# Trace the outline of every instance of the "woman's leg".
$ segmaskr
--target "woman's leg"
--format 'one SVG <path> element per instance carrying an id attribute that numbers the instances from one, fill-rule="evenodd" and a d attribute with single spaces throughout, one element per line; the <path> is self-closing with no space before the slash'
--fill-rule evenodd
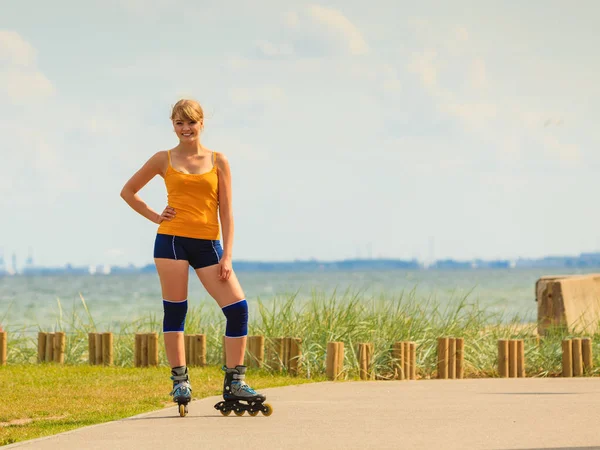
<path id="1" fill-rule="evenodd" d="M 232 271 L 230 278 L 225 281 L 219 279 L 219 270 L 220 266 L 216 264 L 207 267 L 196 269 L 196 273 L 207 292 L 213 297 L 221 308 L 232 305 L 245 299 L 244 293 L 234 272 Z M 226 357 L 226 367 L 233 368 L 239 365 L 243 365 L 247 336 L 239 337 L 225 337 Z"/>
<path id="2" fill-rule="evenodd" d="M 160 280 L 162 291 L 162 298 L 168 302 L 173 303 L 175 307 L 182 307 L 181 302 L 187 301 L 189 264 L 187 260 L 176 260 L 164 258 L 156 258 L 155 262 Z M 173 332 L 164 332 L 164 338 L 166 354 L 171 368 L 185 366 L 186 364 L 185 358 L 184 335 L 184 331 L 177 331 Z"/>

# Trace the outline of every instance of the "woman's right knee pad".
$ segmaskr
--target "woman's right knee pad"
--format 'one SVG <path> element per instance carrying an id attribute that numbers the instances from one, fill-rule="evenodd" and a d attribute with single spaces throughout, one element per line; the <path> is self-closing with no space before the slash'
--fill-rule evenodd
<path id="1" fill-rule="evenodd" d="M 223 307 L 222 310 L 227 319 L 225 337 L 242 337 L 247 335 L 248 315 L 248 306 L 245 299 L 238 302 Z"/>
<path id="2" fill-rule="evenodd" d="M 185 321 L 188 308 L 188 302 L 187 300 L 175 302 L 171 301 L 163 300 L 164 317 L 163 320 L 163 333 L 168 332 L 183 332 L 184 330 Z"/>

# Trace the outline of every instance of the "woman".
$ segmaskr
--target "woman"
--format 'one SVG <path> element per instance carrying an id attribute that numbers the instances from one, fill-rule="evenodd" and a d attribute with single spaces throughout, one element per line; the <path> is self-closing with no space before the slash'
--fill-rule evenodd
<path id="1" fill-rule="evenodd" d="M 170 364 L 173 383 L 173 400 L 187 411 L 187 404 L 191 399 L 191 387 L 185 360 L 184 341 L 184 325 L 188 306 L 187 299 L 189 266 L 192 266 L 205 289 L 217 302 L 226 317 L 225 349 L 226 359 L 223 396 L 230 408 L 227 413 L 234 409 L 239 412 L 237 400 L 262 403 L 266 398 L 252 389 L 244 381 L 246 368 L 243 364 L 247 333 L 248 307 L 243 291 L 232 268 L 232 252 L 234 229 L 232 209 L 230 168 L 227 158 L 222 154 L 211 151 L 201 144 L 200 136 L 204 128 L 203 111 L 197 101 L 184 99 L 176 103 L 172 110 L 171 119 L 180 144 L 170 150 L 157 152 L 135 173 L 122 189 L 121 196 L 136 212 L 159 225 L 154 247 L 154 258 L 161 285 L 164 311 L 163 330 L 167 357 Z M 168 205 L 160 215 L 143 202 L 137 193 L 157 174 L 164 178 L 168 195 Z M 223 248 L 219 240 L 221 225 L 223 236 Z"/>

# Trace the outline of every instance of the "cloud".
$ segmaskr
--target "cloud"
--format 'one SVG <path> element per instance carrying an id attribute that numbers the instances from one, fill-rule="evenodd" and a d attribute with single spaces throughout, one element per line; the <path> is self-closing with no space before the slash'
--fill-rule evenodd
<path id="1" fill-rule="evenodd" d="M 484 89 L 487 85 L 486 66 L 483 59 L 477 59 L 472 62 L 470 69 L 469 77 L 470 81 L 472 87 L 476 89 Z"/>
<path id="2" fill-rule="evenodd" d="M 266 40 L 258 40 L 255 44 L 261 54 L 267 57 L 281 57 L 290 56 L 294 54 L 294 48 L 289 44 L 280 44 L 278 45 Z"/>
<path id="3" fill-rule="evenodd" d="M 414 73 L 418 74 L 423 85 L 430 88 L 435 88 L 437 85 L 438 67 L 435 61 L 437 57 L 437 52 L 434 50 L 426 50 L 422 52 L 414 54 L 408 65 L 409 70 Z"/>
<path id="4" fill-rule="evenodd" d="M 361 55 L 369 52 L 369 47 L 357 26 L 352 23 L 343 13 L 338 10 L 317 5 L 313 5 L 308 8 L 312 19 L 328 27 L 328 29 L 334 32 L 344 40 L 349 50 L 352 55 Z"/>
<path id="5" fill-rule="evenodd" d="M 36 51 L 34 47 L 21 37 L 18 33 L 10 31 L 0 31 L 0 71 L 0 97 L 7 97 L 12 103 L 17 104 L 33 99 L 37 99 L 49 97 L 55 93 L 55 89 L 51 81 L 36 67 Z"/>

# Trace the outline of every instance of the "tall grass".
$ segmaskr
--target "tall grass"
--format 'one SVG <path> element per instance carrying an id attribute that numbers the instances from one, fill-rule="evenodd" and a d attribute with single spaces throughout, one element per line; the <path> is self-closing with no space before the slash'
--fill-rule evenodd
<path id="1" fill-rule="evenodd" d="M 300 301 L 295 294 L 277 297 L 265 302 L 259 299 L 251 303 L 250 335 L 264 335 L 266 339 L 289 336 L 302 338 L 301 375 L 309 377 L 324 374 L 327 342 L 340 341 L 345 343 L 344 371 L 348 378 L 356 378 L 358 374 L 358 363 L 355 349 L 359 343 L 369 342 L 374 344 L 373 366 L 378 378 L 391 378 L 391 348 L 394 342 L 409 340 L 417 343 L 417 374 L 421 378 L 435 377 L 437 338 L 445 336 L 463 337 L 465 342 L 465 377 L 484 377 L 497 376 L 497 339 L 516 338 L 525 339 L 527 376 L 558 376 L 561 370 L 561 340 L 568 336 L 564 330 L 555 330 L 538 342 L 535 336 L 537 325 L 523 322 L 519 316 L 507 318 L 503 314 L 482 308 L 477 302 L 470 302 L 467 296 L 449 300 L 442 304 L 433 298 L 418 298 L 414 291 L 398 295 L 368 296 L 360 292 L 348 290 L 327 295 L 314 290 L 309 299 Z M 87 364 L 88 332 L 114 331 L 114 363 L 118 366 L 133 366 L 134 335 L 138 332 L 162 332 L 162 318 L 151 313 L 125 323 L 116 330 L 102 327 L 101 322 L 94 318 L 84 298 L 80 296 L 81 304 L 66 313 L 58 299 L 55 329 L 42 331 L 67 331 L 66 364 Z M 189 309 L 186 321 L 186 333 L 203 333 L 207 335 L 207 360 L 209 364 L 221 364 L 225 321 L 218 306 L 199 305 Z M 37 334 L 21 330 L 9 330 L 9 364 L 34 363 L 37 357 Z M 593 338 L 595 367 L 600 361 L 597 349 L 600 339 L 596 334 Z M 159 339 L 160 347 L 160 365 L 167 365 L 163 340 Z"/>

